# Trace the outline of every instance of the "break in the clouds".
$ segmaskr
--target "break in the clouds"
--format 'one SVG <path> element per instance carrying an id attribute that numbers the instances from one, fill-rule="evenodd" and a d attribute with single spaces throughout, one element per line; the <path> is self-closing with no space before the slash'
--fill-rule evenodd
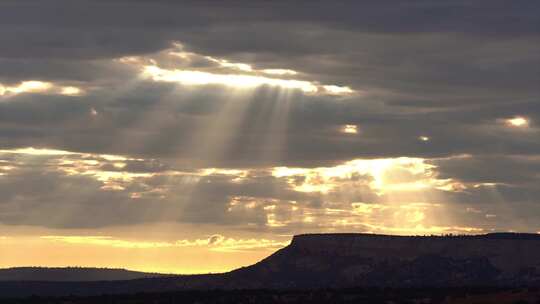
<path id="1" fill-rule="evenodd" d="M 540 127 L 540 20 L 536 13 L 540 8 L 536 1 L 389 1 L 302 2 L 298 3 L 241 1 L 230 4 L 200 1 L 20 1 L 0 2 L 0 227 L 25 227 L 44 242 L 97 245 L 132 244 L 107 232 L 124 227 L 143 230 L 157 224 L 191 225 L 192 239 L 177 227 L 178 240 L 131 240 L 136 244 L 189 244 L 218 235 L 226 240 L 245 240 L 251 247 L 256 234 L 265 234 L 272 247 L 294 233 L 340 231 L 416 234 L 455 232 L 468 233 L 499 230 L 540 231 Z"/>

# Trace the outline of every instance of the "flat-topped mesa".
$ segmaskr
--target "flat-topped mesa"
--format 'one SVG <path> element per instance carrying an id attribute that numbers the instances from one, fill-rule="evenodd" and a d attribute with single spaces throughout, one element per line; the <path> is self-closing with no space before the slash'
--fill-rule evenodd
<path id="1" fill-rule="evenodd" d="M 417 236 L 402 236 L 367 234 L 307 234 L 294 236 L 290 246 L 291 250 L 303 255 L 329 255 L 339 257 L 350 257 L 367 258 L 379 260 L 384 259 L 392 259 L 411 260 L 423 255 L 434 255 L 455 258 L 465 258 L 477 256 L 487 257 L 494 265 L 507 270 L 514 270 L 524 265 L 540 265 L 540 234 L 514 233 L 492 233 L 481 235 Z"/>
<path id="2" fill-rule="evenodd" d="M 413 236 L 391 235 L 364 233 L 335 233 L 313 234 L 305 234 L 295 235 L 292 240 L 292 243 L 311 241 L 315 240 L 319 241 L 332 240 L 339 240 L 348 241 L 360 239 L 378 240 L 391 241 L 408 239 L 433 241 L 434 240 L 491 240 L 495 239 L 500 240 L 540 240 L 540 233 L 524 233 L 502 232 L 497 232 L 493 233 L 474 235 L 455 235 L 451 234 L 447 235 L 417 235 Z"/>

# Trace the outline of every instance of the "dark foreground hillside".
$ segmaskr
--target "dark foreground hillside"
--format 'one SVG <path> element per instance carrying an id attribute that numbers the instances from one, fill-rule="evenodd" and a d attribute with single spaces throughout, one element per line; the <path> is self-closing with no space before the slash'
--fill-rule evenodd
<path id="1" fill-rule="evenodd" d="M 390 288 L 397 289 L 416 288 L 525 287 L 540 287 L 540 234 L 497 233 L 477 236 L 393 236 L 366 234 L 324 234 L 295 236 L 290 245 L 276 252 L 269 257 L 253 265 L 222 274 L 177 276 L 118 281 L 74 282 L 26 282 L 22 281 L 0 282 L 0 297 L 57 296 L 73 295 L 88 296 L 106 294 L 131 294 L 141 292 L 162 292 L 188 290 L 259 290 L 263 289 L 280 290 L 309 290 L 359 288 Z"/>
<path id="2" fill-rule="evenodd" d="M 298 303 L 309 304 L 328 303 L 385 304 L 481 304 L 540 304 L 540 290 L 533 288 L 510 289 L 496 288 L 456 288 L 404 289 L 373 289 L 336 289 L 302 290 L 263 290 L 211 291 L 190 291 L 159 293 L 140 293 L 129 295 L 109 295 L 86 297 L 77 297 L 73 296 L 57 298 L 35 297 L 24 299 L 5 299 L 0 303 L 7 304 L 166 304 L 181 303 L 192 304 L 230 303 L 239 304 L 250 303 L 265 304 Z"/>

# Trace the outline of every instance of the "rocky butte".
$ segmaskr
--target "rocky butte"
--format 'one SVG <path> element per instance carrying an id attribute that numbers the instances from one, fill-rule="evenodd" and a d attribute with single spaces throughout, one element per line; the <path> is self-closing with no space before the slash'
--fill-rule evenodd
<path id="1" fill-rule="evenodd" d="M 365 234 L 312 234 L 295 236 L 290 245 L 278 251 L 266 259 L 252 266 L 234 271 L 228 274 L 233 278 L 249 277 L 248 285 L 273 288 L 372 287 L 431 287 L 513 285 L 537 285 L 540 281 L 540 234 L 500 233 L 482 235 L 450 236 L 396 236 Z"/>

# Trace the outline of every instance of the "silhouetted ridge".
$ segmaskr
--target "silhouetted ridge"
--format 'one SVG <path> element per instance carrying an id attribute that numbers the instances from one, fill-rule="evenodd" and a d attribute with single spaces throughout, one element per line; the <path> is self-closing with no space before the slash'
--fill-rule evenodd
<path id="1" fill-rule="evenodd" d="M 525 233 L 503 232 L 495 232 L 486 234 L 474 235 L 464 234 L 462 235 L 458 234 L 436 235 L 417 235 L 413 236 L 393 235 L 362 233 L 338 233 L 316 234 L 301 234 L 293 236 L 292 242 L 308 238 L 337 238 L 341 239 L 360 238 L 383 239 L 409 239 L 413 238 L 430 239 L 496 239 L 519 240 L 540 240 L 540 234 L 536 233 Z"/>
<path id="2" fill-rule="evenodd" d="M 10 268 L 0 269 L 0 281 L 80 281 L 103 281 L 126 280 L 164 276 L 163 274 L 139 272 L 122 269 L 104 268 L 78 267 L 16 267 Z"/>
<path id="3" fill-rule="evenodd" d="M 76 282 L 64 283 L 42 282 L 24 282 L 0 283 L 0 295 L 58 294 L 74 294 L 131 293 L 144 291 L 195 290 L 222 289 L 304 289 L 327 288 L 376 287 L 407 288 L 415 287 L 530 286 L 540 286 L 540 236 L 536 234 L 516 233 L 492 233 L 483 235 L 414 236 L 401 236 L 366 234 L 307 234 L 294 236 L 291 244 L 253 265 L 222 274 L 177 276 L 168 278 L 157 278 L 110 282 Z"/>
<path id="4" fill-rule="evenodd" d="M 507 233 L 501 232 L 497 233 L 491 233 L 484 236 L 490 239 L 504 239 L 525 240 L 540 240 L 540 234 L 536 233 Z"/>
<path id="5" fill-rule="evenodd" d="M 411 236 L 404 236 L 369 234 L 340 233 L 336 234 L 306 234 L 294 236 L 290 245 L 257 264 L 242 270 L 245 273 L 250 273 L 251 278 L 262 280 L 268 285 L 280 288 L 297 287 L 301 288 L 322 287 L 376 286 L 380 287 L 465 286 L 506 285 L 524 285 L 540 283 L 540 235 L 523 233 L 493 233 L 481 235 Z"/>

